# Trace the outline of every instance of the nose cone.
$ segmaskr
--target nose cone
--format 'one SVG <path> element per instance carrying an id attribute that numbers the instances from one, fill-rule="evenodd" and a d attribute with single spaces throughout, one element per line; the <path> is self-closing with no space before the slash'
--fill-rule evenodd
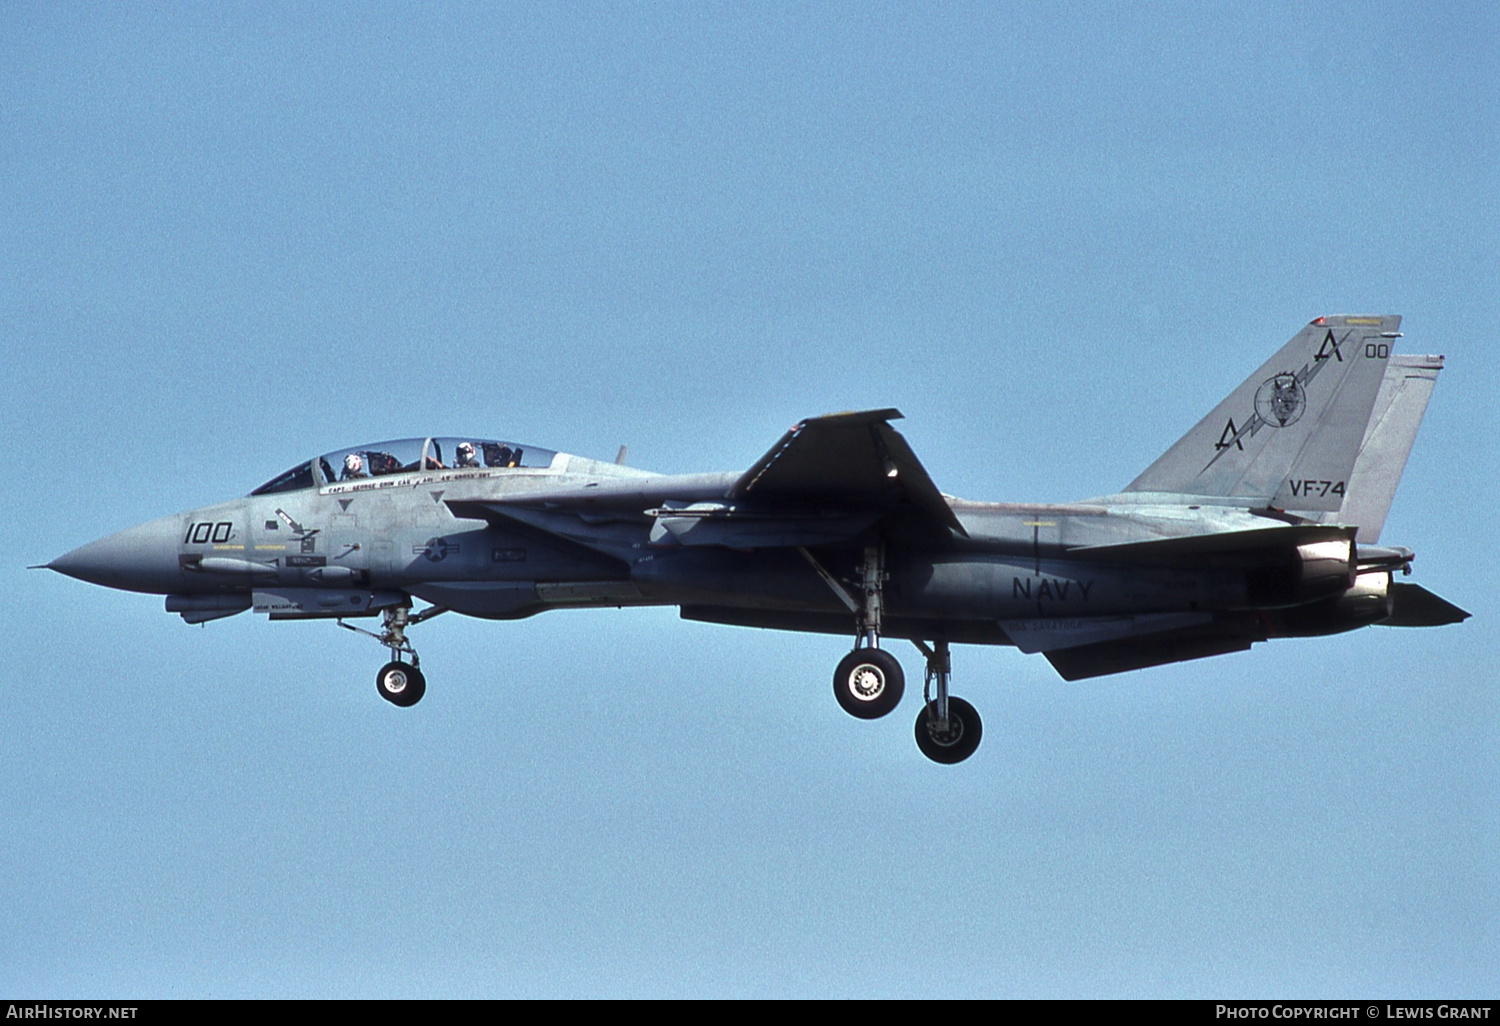
<path id="1" fill-rule="evenodd" d="M 48 568 L 77 579 L 108 587 L 138 592 L 166 594 L 180 587 L 182 575 L 178 560 L 179 517 L 167 517 L 136 526 L 84 545 L 46 564 Z"/>

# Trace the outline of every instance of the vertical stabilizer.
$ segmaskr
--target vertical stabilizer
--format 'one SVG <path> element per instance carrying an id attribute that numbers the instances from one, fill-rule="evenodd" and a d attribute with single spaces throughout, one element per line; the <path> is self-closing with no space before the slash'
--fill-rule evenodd
<path id="1" fill-rule="evenodd" d="M 1346 499 L 1351 476 L 1389 360 L 1391 341 L 1399 335 L 1400 316 L 1322 316 L 1309 324 L 1127 487 L 1126 492 L 1151 492 L 1236 499 L 1248 505 L 1306 512 L 1337 511 Z"/>
<path id="2" fill-rule="evenodd" d="M 1378 540 L 1438 375 L 1443 366 L 1443 356 L 1394 355 L 1390 359 L 1349 481 L 1348 492 L 1340 509 L 1317 517 L 1321 522 L 1357 526 L 1357 540 L 1367 545 Z"/>

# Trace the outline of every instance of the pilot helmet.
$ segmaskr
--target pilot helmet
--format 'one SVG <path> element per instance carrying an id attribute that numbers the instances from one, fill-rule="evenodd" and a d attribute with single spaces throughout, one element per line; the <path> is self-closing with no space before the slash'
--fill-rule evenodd
<path id="1" fill-rule="evenodd" d="M 350 453 L 345 457 L 344 464 L 345 471 L 351 473 L 359 473 L 362 469 L 363 463 L 360 456 L 356 453 Z"/>
<path id="2" fill-rule="evenodd" d="M 472 443 L 464 440 L 457 445 L 457 452 L 461 454 L 473 456 L 474 452 L 474 447 Z"/>

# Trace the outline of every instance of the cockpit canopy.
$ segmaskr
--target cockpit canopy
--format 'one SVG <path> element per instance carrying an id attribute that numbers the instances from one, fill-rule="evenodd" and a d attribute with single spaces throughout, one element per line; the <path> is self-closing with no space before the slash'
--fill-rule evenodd
<path id="1" fill-rule="evenodd" d="M 334 451 L 295 466 L 252 491 L 251 496 L 276 493 L 401 474 L 450 470 L 468 470 L 489 473 L 521 468 L 549 467 L 557 454 L 553 451 L 512 443 L 468 437 L 427 437 L 378 442 Z"/>

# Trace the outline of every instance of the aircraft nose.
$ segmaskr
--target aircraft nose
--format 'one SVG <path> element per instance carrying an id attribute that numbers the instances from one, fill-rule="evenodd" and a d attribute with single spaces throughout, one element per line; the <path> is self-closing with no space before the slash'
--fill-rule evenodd
<path id="1" fill-rule="evenodd" d="M 180 584 L 181 574 L 178 562 L 178 517 L 167 517 L 126 529 L 77 548 L 44 565 L 48 568 L 76 579 L 112 588 L 149 593 L 169 593 Z"/>

